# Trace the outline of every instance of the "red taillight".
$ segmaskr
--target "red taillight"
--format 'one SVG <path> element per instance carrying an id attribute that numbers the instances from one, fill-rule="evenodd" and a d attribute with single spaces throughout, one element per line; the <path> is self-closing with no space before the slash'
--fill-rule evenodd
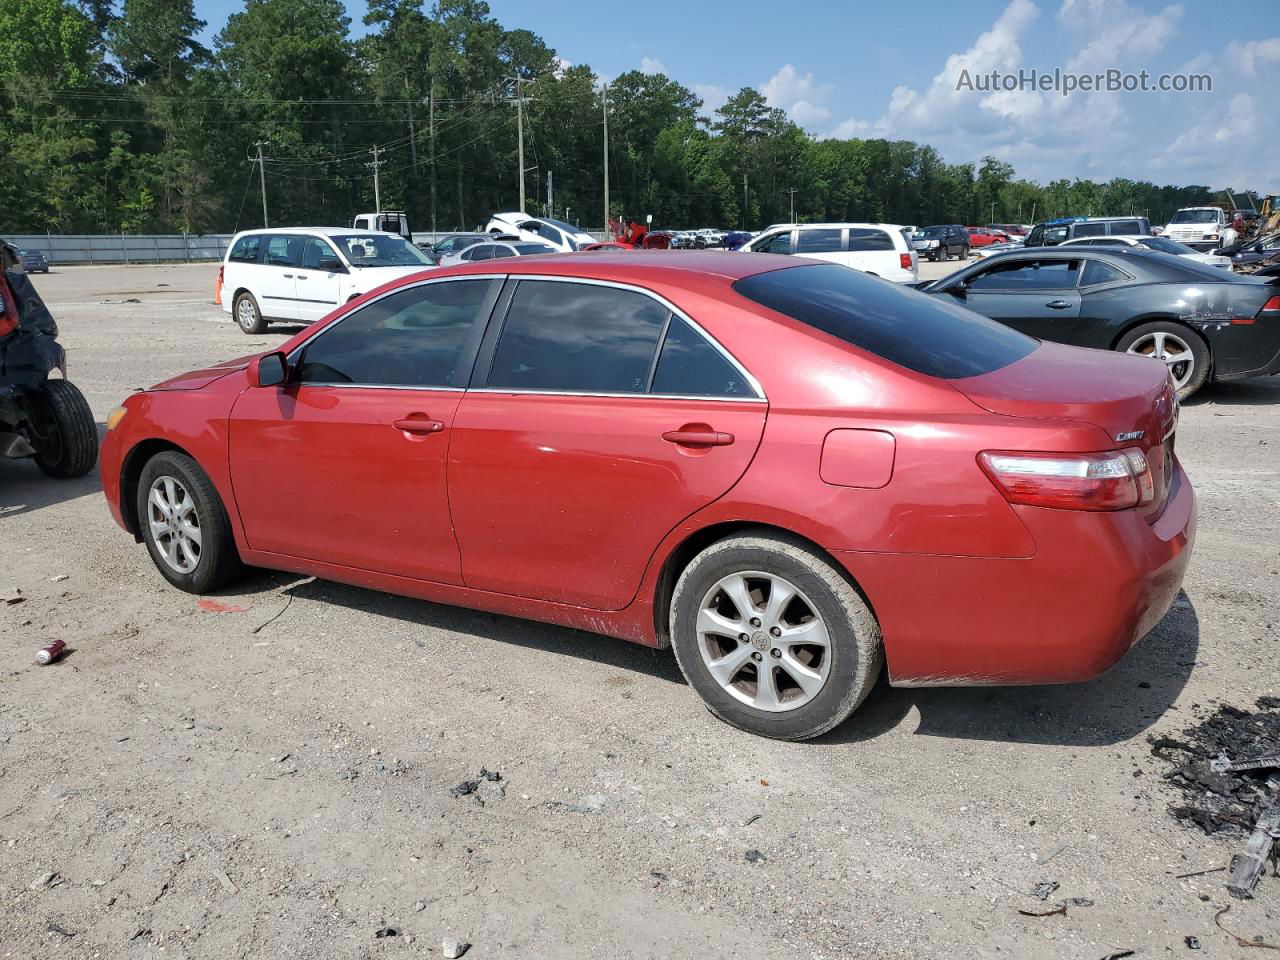
<path id="1" fill-rule="evenodd" d="M 909 253 L 902 253 L 900 256 L 900 260 L 901 268 L 908 271 L 912 269 L 912 255 Z"/>
<path id="2" fill-rule="evenodd" d="M 1270 297 L 1263 306 L 1260 312 L 1280 312 L 1280 295 Z"/>
<path id="3" fill-rule="evenodd" d="M 1141 449 L 1132 448 L 1108 453 L 1035 453 L 990 451 L 979 454 L 978 463 L 1011 503 L 1066 509 L 1101 511 L 1121 510 L 1151 502 L 1154 498 L 1154 482 L 1150 468 Z"/>

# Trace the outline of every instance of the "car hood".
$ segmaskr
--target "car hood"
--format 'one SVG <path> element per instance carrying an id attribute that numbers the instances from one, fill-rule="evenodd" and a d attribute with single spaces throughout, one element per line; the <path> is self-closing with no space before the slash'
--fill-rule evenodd
<path id="1" fill-rule="evenodd" d="M 229 374 L 245 368 L 258 354 L 252 354 L 212 365 L 208 367 L 183 373 L 156 384 L 149 388 L 149 392 L 160 391 L 197 390 Z"/>

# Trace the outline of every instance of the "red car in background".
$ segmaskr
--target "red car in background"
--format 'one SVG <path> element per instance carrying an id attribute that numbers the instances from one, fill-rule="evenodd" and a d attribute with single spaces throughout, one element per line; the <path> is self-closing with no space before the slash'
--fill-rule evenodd
<path id="1" fill-rule="evenodd" d="M 965 309 L 835 264 L 744 253 L 599 253 L 443 268 L 395 282 L 344 306 L 274 351 L 182 375 L 129 397 L 111 416 L 101 455 L 103 488 L 116 522 L 145 545 L 162 576 L 178 588 L 202 594 L 228 585 L 246 565 L 299 572 L 409 596 L 546 621 L 673 650 L 690 684 L 721 719 L 758 734 L 791 740 L 815 737 L 843 721 L 868 694 L 886 662 L 891 683 L 905 685 L 1054 683 L 1087 679 L 1108 668 L 1159 621 L 1177 594 L 1192 549 L 1195 494 L 1173 451 L 1177 407 L 1164 363 L 1040 342 Z"/>
<path id="2" fill-rule="evenodd" d="M 998 243 L 1006 243 L 1010 240 L 1009 234 L 985 227 L 977 227 L 971 226 L 965 228 L 970 238 L 970 247 L 978 248 Z"/>

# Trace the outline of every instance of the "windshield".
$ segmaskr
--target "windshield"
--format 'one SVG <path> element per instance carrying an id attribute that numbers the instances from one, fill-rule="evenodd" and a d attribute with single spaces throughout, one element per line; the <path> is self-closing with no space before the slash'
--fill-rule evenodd
<path id="1" fill-rule="evenodd" d="M 918 231 L 918 235 L 928 237 L 935 237 L 940 236 L 944 233 L 946 228 L 939 226 L 930 226 Z"/>
<path id="2" fill-rule="evenodd" d="M 1220 214 L 1218 210 L 1211 209 L 1200 209 L 1196 210 L 1179 210 L 1169 222 L 1177 224 L 1188 223 L 1217 223 Z"/>
<path id="3" fill-rule="evenodd" d="M 509 245 L 520 255 L 543 254 L 560 252 L 555 248 L 545 244 L 531 243 L 516 243 Z"/>
<path id="4" fill-rule="evenodd" d="M 402 237 L 382 234 L 374 235 L 338 235 L 330 238 L 341 250 L 353 267 L 420 266 L 433 266 L 434 262 L 421 251 Z"/>
<path id="5" fill-rule="evenodd" d="M 1184 255 L 1198 253 L 1194 249 L 1186 245 L 1162 237 L 1149 237 L 1141 240 L 1139 245 L 1149 249 L 1176 255 Z"/>
<path id="6" fill-rule="evenodd" d="M 541 218 L 547 223 L 554 225 L 571 234 L 577 234 L 583 232 L 580 228 L 572 224 L 554 219 L 548 218 Z"/>

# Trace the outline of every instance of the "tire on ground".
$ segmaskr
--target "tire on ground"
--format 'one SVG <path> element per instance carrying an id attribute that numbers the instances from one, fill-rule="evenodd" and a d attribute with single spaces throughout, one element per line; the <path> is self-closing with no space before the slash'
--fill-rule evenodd
<path id="1" fill-rule="evenodd" d="M 782 740 L 803 740 L 818 736 L 839 725 L 861 704 L 876 682 L 883 664 L 883 648 L 879 626 L 864 600 L 846 577 L 805 540 L 770 531 L 738 535 L 714 543 L 692 559 L 679 576 L 672 596 L 669 625 L 675 655 L 683 674 L 713 714 L 728 723 L 752 733 Z M 783 576 L 800 589 L 819 610 L 829 629 L 831 662 L 825 685 L 807 704 L 786 712 L 769 712 L 746 705 L 724 690 L 708 671 L 701 654 L 696 622 L 702 599 L 720 579 L 735 572 L 756 571 Z"/>
<path id="2" fill-rule="evenodd" d="M 233 305 L 233 314 L 236 321 L 244 333 L 254 335 L 267 333 L 268 325 L 254 296 L 246 290 L 236 296 Z"/>
<path id="3" fill-rule="evenodd" d="M 136 493 L 137 518 L 145 544 L 157 569 L 171 584 L 187 592 L 201 594 L 216 590 L 237 578 L 243 570 L 226 509 L 211 480 L 195 460 L 185 454 L 171 450 L 156 454 L 143 466 Z M 166 475 L 178 479 L 194 500 L 201 536 L 200 558 L 194 569 L 185 574 L 168 566 L 158 548 L 149 523 L 148 499 L 153 482 Z"/>
<path id="4" fill-rule="evenodd" d="M 1198 391 L 1209 379 L 1212 363 L 1211 353 L 1204 339 L 1192 329 L 1182 324 L 1172 321 L 1155 321 L 1139 325 L 1128 332 L 1116 343 L 1115 350 L 1119 352 L 1128 352 L 1133 345 L 1147 336 L 1158 333 L 1165 333 L 1176 337 L 1187 345 L 1192 354 L 1193 364 L 1190 379 L 1178 389 L 1179 400 L 1186 400 Z"/>
<path id="5" fill-rule="evenodd" d="M 34 459 L 40 470 L 50 477 L 65 479 L 83 476 L 92 469 L 97 460 L 98 446 L 97 427 L 91 410 L 83 395 L 72 382 L 62 379 L 50 379 L 39 389 L 40 398 L 52 422 L 50 426 L 56 433 L 55 442 L 45 449 L 38 449 Z"/>

